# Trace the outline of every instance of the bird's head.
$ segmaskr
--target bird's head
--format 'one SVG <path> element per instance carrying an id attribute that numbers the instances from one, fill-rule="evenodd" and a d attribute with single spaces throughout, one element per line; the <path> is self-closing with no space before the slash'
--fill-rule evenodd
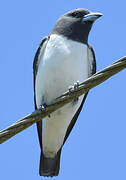
<path id="1" fill-rule="evenodd" d="M 100 13 L 95 13 L 91 12 L 86 9 L 77 9 L 70 11 L 66 13 L 62 16 L 60 17 L 56 23 L 56 24 L 53 29 L 52 33 L 59 34 L 64 36 L 70 39 L 78 41 L 83 43 L 87 43 L 88 39 L 88 35 L 95 20 L 102 16 L 102 14 Z"/>

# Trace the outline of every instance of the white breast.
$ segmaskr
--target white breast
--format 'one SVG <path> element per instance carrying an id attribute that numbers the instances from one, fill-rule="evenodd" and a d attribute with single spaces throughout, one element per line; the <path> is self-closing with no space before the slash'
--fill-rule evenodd
<path id="1" fill-rule="evenodd" d="M 50 39 L 46 45 L 44 53 L 41 57 L 39 67 L 36 78 L 36 90 L 35 88 L 36 96 L 36 102 L 38 107 L 43 103 L 48 103 L 66 91 L 67 91 L 69 86 L 74 84 L 76 81 L 83 82 L 88 76 L 88 63 L 87 50 L 87 46 L 81 43 L 75 42 L 68 40 L 63 37 L 56 35 L 51 35 Z M 46 157 L 54 157 L 57 152 L 62 146 L 65 134 L 68 127 L 72 118 L 79 107 L 84 96 L 80 96 L 78 103 L 73 106 L 71 102 L 62 108 L 51 114 L 51 118 L 47 117 L 43 119 L 42 138 L 43 152 Z"/>

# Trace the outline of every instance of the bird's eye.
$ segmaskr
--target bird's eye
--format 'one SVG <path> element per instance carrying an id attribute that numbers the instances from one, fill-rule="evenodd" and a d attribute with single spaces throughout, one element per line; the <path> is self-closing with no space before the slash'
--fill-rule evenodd
<path id="1" fill-rule="evenodd" d="M 73 17 L 78 17 L 79 15 L 79 13 L 75 12 L 70 15 Z"/>
<path id="2" fill-rule="evenodd" d="M 84 16 L 80 13 L 78 12 L 72 12 L 74 13 L 70 13 L 69 16 L 76 18 L 80 18 Z"/>

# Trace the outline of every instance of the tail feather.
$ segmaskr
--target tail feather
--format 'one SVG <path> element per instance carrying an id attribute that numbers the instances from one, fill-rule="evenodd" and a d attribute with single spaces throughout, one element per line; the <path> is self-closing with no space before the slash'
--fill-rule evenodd
<path id="1" fill-rule="evenodd" d="M 40 176 L 45 176 L 49 177 L 58 176 L 60 167 L 60 159 L 61 151 L 60 149 L 54 158 L 46 158 L 42 153 L 41 151 L 40 162 L 40 167 L 39 172 Z"/>

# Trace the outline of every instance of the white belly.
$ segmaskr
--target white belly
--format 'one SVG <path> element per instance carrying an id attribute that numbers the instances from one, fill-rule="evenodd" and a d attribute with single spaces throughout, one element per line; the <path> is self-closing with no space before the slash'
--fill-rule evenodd
<path id="1" fill-rule="evenodd" d="M 69 86 L 72 85 L 77 81 L 82 82 L 88 77 L 88 69 L 87 46 L 83 44 L 77 42 L 69 43 L 72 41 L 61 37 L 57 35 L 52 35 L 47 45 L 44 53 L 40 61 L 38 72 L 36 78 L 36 102 L 38 107 L 43 103 L 50 103 L 54 99 L 59 96 L 66 91 L 67 91 Z M 44 118 L 42 122 L 42 140 L 43 152 L 46 157 L 54 157 L 57 152 L 61 147 L 68 127 L 72 118 L 82 102 L 83 96 L 80 96 L 78 103 L 74 104 L 70 103 L 66 105 L 62 108 L 51 114 L 50 118 L 48 117 Z"/>

